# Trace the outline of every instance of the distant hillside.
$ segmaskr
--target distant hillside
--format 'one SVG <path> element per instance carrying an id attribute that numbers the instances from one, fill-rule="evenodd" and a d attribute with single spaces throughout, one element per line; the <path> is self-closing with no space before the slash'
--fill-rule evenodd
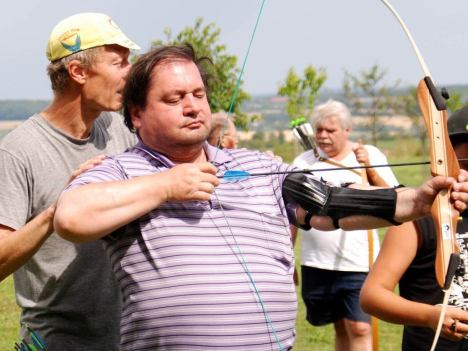
<path id="1" fill-rule="evenodd" d="M 0 100 L 0 121 L 5 120 L 25 120 L 33 114 L 42 110 L 50 103 L 46 100 Z"/>
<path id="2" fill-rule="evenodd" d="M 266 95 L 254 95 L 250 101 L 245 102 L 241 108 L 245 113 L 261 114 L 264 122 L 260 121 L 250 127 L 254 130 L 266 130 L 287 129 L 289 126 L 289 118 L 286 113 L 285 107 L 286 99 L 282 97 L 279 97 L 274 94 Z M 5 120 L 23 120 L 35 113 L 42 110 L 50 102 L 46 100 L 0 100 L 0 121 Z M 346 103 L 346 99 L 340 89 L 321 89 L 318 102 L 323 102 L 329 99 L 336 99 Z M 468 85 L 453 85 L 446 87 L 449 93 L 455 91 L 461 94 L 464 101 L 468 99 Z M 406 88 L 400 88 L 392 93 L 399 94 L 404 93 Z"/>

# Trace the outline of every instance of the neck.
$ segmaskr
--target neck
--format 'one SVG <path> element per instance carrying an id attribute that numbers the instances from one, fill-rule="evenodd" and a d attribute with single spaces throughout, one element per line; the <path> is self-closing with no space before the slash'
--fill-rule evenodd
<path id="1" fill-rule="evenodd" d="M 65 94 L 56 94 L 51 104 L 44 109 L 41 114 L 48 122 L 65 133 L 75 138 L 81 139 L 89 137 L 93 125 L 101 111 L 87 109 L 80 95 L 71 93 Z"/>
<path id="2" fill-rule="evenodd" d="M 339 151 L 339 152 L 332 156 L 326 155 L 330 158 L 334 160 L 339 161 L 343 160 L 351 151 L 352 153 L 352 143 L 349 141 L 347 141 L 344 148 Z"/>
<path id="3" fill-rule="evenodd" d="M 194 146 L 187 147 L 183 147 L 179 145 L 175 145 L 169 149 L 163 149 L 159 147 L 155 147 L 145 143 L 148 146 L 159 153 L 164 155 L 169 158 L 172 162 L 176 164 L 187 163 L 198 163 L 207 162 L 208 158 L 203 148 L 203 144 L 198 147 L 192 147 Z"/>

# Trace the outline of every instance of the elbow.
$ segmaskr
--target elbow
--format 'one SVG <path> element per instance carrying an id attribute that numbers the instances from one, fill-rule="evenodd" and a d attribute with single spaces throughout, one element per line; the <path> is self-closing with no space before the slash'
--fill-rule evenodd
<path id="1" fill-rule="evenodd" d="M 365 291 L 363 290 L 361 290 L 360 295 L 359 302 L 362 309 L 365 313 L 370 314 L 371 314 L 371 311 L 368 297 Z"/>
<path id="2" fill-rule="evenodd" d="M 54 227 L 56 232 L 64 239 L 68 241 L 70 241 L 74 243 L 79 243 L 87 241 L 81 236 L 77 234 L 72 221 L 61 218 L 57 218 L 57 215 L 54 220 Z"/>
<path id="3" fill-rule="evenodd" d="M 64 239 L 71 242 L 76 243 L 81 243 L 86 242 L 91 240 L 83 233 L 80 227 L 80 219 L 73 215 L 72 211 L 62 207 L 58 205 L 54 218 L 54 228 L 57 233 Z"/>
<path id="4" fill-rule="evenodd" d="M 365 313 L 372 315 L 374 315 L 375 312 L 374 307 L 375 303 L 374 299 L 374 295 L 372 292 L 372 288 L 368 285 L 366 281 L 362 287 L 360 293 L 359 301 L 362 309 Z"/>

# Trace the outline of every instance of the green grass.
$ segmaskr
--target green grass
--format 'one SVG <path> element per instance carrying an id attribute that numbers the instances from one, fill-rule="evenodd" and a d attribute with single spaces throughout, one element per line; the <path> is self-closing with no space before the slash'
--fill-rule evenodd
<path id="1" fill-rule="evenodd" d="M 0 283 L 0 350 L 14 350 L 14 342 L 18 340 L 19 324 L 19 315 L 20 311 L 16 304 L 14 295 L 13 280 L 11 276 L 7 278 L 7 279 Z"/>
<path id="2" fill-rule="evenodd" d="M 297 336 L 294 351 L 328 351 L 334 350 L 334 332 L 331 325 L 323 327 L 314 327 L 308 324 L 305 319 L 305 310 L 304 305 L 300 296 L 300 287 L 298 287 L 298 313 L 296 326 Z M 11 277 L 0 283 L 0 350 L 14 350 L 13 344 L 17 339 L 19 324 L 19 310 L 16 304 L 13 291 L 13 281 Z M 391 140 L 379 142 L 379 148 L 387 154 L 390 163 L 395 162 L 405 162 L 427 160 L 428 157 L 419 151 L 419 146 L 416 141 L 409 139 L 402 140 Z M 400 350 L 401 335 L 402 327 L 379 321 L 379 342 L 381 351 L 389 351 Z M 430 175 L 428 166 L 394 167 L 394 172 L 400 183 L 410 186 L 420 185 L 424 179 Z M 299 252 L 299 244 L 296 247 L 296 257 L 300 257 Z M 299 258 L 296 263 L 299 267 Z"/>
<path id="3" fill-rule="evenodd" d="M 294 351 L 334 351 L 334 330 L 332 324 L 321 327 L 315 327 L 310 325 L 305 319 L 305 307 L 301 297 L 300 286 L 296 288 L 298 299 L 298 312 L 296 322 L 296 332 L 297 332 Z M 401 349 L 402 326 L 379 321 L 379 351 L 395 351 Z M 300 231 L 296 243 L 295 252 L 296 258 L 296 268 L 300 273 Z"/>

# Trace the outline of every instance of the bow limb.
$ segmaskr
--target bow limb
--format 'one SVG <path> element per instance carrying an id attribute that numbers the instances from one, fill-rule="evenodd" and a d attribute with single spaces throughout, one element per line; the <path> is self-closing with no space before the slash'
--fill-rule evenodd
<path id="1" fill-rule="evenodd" d="M 431 153 L 431 172 L 433 176 L 439 175 L 457 177 L 459 172 L 459 165 L 449 139 L 447 131 L 447 113 L 444 99 L 435 87 L 428 68 L 409 30 L 400 16 L 387 0 L 381 0 L 397 19 L 408 38 L 420 64 L 425 76 L 419 83 L 417 91 L 419 105 L 426 124 Z M 438 284 L 446 290 L 448 289 L 459 259 L 459 250 L 456 240 L 456 212 L 451 204 L 449 191 L 440 191 L 432 206 L 432 217 L 436 226 L 437 238 L 436 273 Z M 449 270 L 449 266 L 454 269 Z"/>
<path id="2" fill-rule="evenodd" d="M 426 125 L 430 145 L 431 163 L 431 172 L 433 176 L 446 176 L 457 177 L 460 171 L 459 164 L 449 138 L 447 130 L 447 111 L 442 97 L 433 84 L 430 76 L 427 76 L 421 80 L 418 86 L 417 92 L 419 104 Z M 451 274 L 447 274 L 452 254 L 459 254 L 459 248 L 456 241 L 456 229 L 458 214 L 453 208 L 450 199 L 450 194 L 448 190 L 444 190 L 439 192 L 433 204 L 431 212 L 437 232 L 436 276 L 438 283 L 441 287 L 448 288 L 450 283 L 447 278 L 451 278 Z"/>
<path id="3" fill-rule="evenodd" d="M 397 19 L 408 38 L 421 66 L 425 77 L 420 81 L 417 91 L 419 105 L 424 118 L 427 130 L 431 153 L 431 172 L 433 176 L 458 176 L 459 166 L 449 139 L 447 131 L 447 113 L 445 103 L 441 95 L 435 87 L 428 69 L 411 34 L 400 16 L 387 0 L 381 0 Z M 456 240 L 456 212 L 451 204 L 449 190 L 445 190 L 438 193 L 432 207 L 431 211 L 437 233 L 437 249 L 435 265 L 435 270 L 437 282 L 444 289 L 444 298 L 438 323 L 432 345 L 431 351 L 435 350 L 445 316 L 449 296 L 455 271 L 460 261 L 459 249 Z"/>

